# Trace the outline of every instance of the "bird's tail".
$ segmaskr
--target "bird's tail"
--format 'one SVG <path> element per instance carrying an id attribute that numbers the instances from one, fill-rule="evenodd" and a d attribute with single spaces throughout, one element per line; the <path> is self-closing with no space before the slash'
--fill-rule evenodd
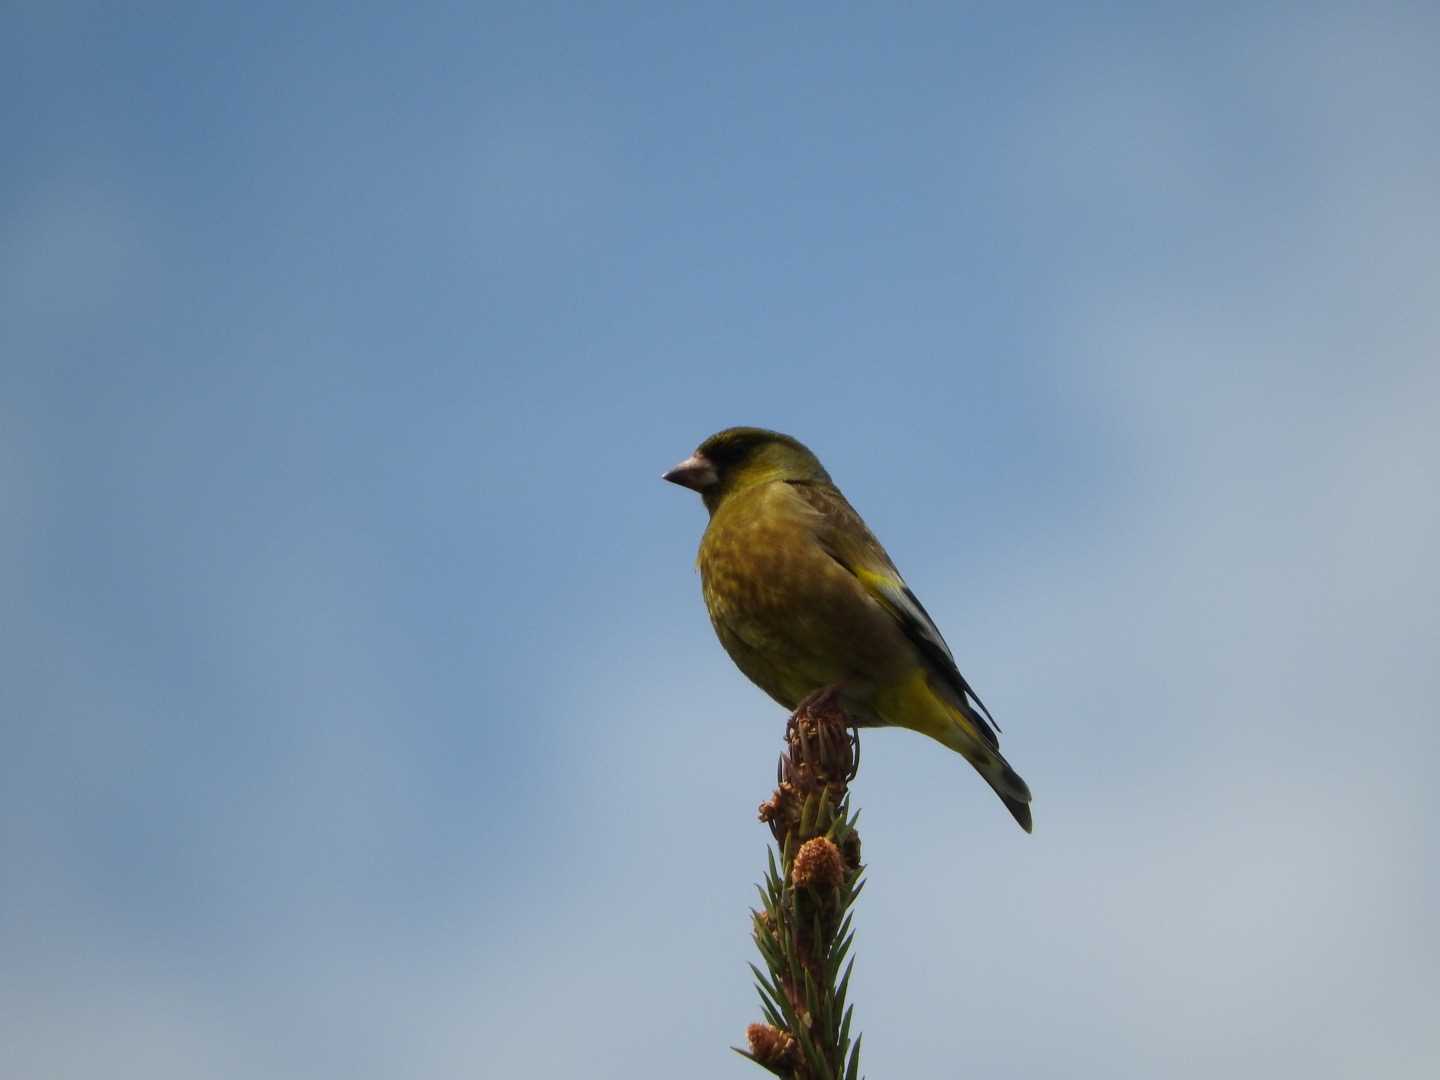
<path id="1" fill-rule="evenodd" d="M 921 672 L 881 703 L 887 721 L 921 731 L 962 755 L 989 784 L 1021 827 L 1028 833 L 1032 831 L 1031 794 L 1025 782 L 999 752 L 983 723 L 969 708 L 968 703 L 958 702 L 946 691 L 939 692 Z"/>
<path id="2" fill-rule="evenodd" d="M 940 741 L 962 755 L 989 784 L 1021 827 L 1028 833 L 1032 832 L 1031 794 L 1026 783 L 1014 770 L 998 750 L 973 733 L 976 727 L 962 716 L 939 736 Z"/>

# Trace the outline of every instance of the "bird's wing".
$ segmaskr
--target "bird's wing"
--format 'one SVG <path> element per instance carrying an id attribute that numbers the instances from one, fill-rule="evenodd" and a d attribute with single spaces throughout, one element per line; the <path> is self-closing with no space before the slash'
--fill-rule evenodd
<path id="1" fill-rule="evenodd" d="M 813 528 L 817 540 L 828 555 L 852 574 L 864 588 L 899 624 L 906 635 L 970 712 L 977 728 L 992 747 L 998 747 L 998 738 L 990 725 L 997 727 L 987 708 L 958 669 L 950 650 L 934 621 L 901 576 L 888 555 L 847 500 L 833 487 L 809 484 L 795 484 L 796 492 L 818 516 Z"/>

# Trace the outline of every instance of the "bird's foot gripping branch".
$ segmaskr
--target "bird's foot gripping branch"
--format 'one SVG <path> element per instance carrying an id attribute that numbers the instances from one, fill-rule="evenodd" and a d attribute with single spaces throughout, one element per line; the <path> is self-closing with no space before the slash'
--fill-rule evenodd
<path id="1" fill-rule="evenodd" d="M 802 1080 L 854 1080 L 859 1074 L 860 1037 L 850 1040 L 853 1006 L 845 1005 L 853 958 L 847 960 L 853 940 L 849 910 L 861 891 L 860 842 L 849 806 L 848 786 L 860 763 L 858 735 L 832 693 L 820 692 L 803 701 L 789 719 L 775 793 L 760 808 L 760 819 L 769 825 L 781 855 L 778 866 L 771 850 L 765 883 L 760 892 L 763 908 L 754 911 L 754 940 L 764 960 L 765 970 L 752 964 L 766 1022 L 753 1024 L 747 1029 L 748 1050 L 737 1050 L 775 1075 Z"/>

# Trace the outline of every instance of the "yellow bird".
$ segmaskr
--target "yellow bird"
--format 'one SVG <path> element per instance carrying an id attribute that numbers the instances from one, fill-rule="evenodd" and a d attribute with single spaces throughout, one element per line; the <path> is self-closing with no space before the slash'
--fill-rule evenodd
<path id="1" fill-rule="evenodd" d="M 817 690 L 834 688 L 848 714 L 861 725 L 898 725 L 926 734 L 965 757 L 995 791 L 1024 830 L 1031 831 L 1030 789 L 1000 754 L 990 714 L 960 672 L 942 635 L 883 549 L 811 451 L 791 436 L 757 428 L 736 426 L 711 436 L 662 478 L 698 492 L 711 516 L 697 556 L 705 602 L 720 642 L 745 676 L 789 710 Z"/>

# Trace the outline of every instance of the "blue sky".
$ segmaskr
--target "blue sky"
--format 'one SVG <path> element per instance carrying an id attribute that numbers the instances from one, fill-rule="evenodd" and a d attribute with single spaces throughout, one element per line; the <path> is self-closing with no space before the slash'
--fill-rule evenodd
<path id="1" fill-rule="evenodd" d="M 1035 791 L 1036 834 L 1026 838 L 959 759 L 902 730 L 868 734 L 857 786 L 871 880 L 859 907 L 855 999 L 871 1077 L 1423 1077 L 1440 1057 L 1436 759 L 1440 295 L 1440 22 L 1426 5 L 1111 6 L 1101 15 L 1060 6 L 278 5 L 7 4 L 0 41 L 0 557 L 0 860 L 0 1057 L 17 1077 L 736 1076 L 747 1068 L 726 1049 L 755 1016 L 746 912 L 765 861 L 755 807 L 768 792 L 783 716 L 733 669 L 710 634 L 692 565 L 704 511 L 657 475 L 719 426 L 764 423 L 808 441 L 890 550 L 1004 728 L 1005 751 Z"/>

